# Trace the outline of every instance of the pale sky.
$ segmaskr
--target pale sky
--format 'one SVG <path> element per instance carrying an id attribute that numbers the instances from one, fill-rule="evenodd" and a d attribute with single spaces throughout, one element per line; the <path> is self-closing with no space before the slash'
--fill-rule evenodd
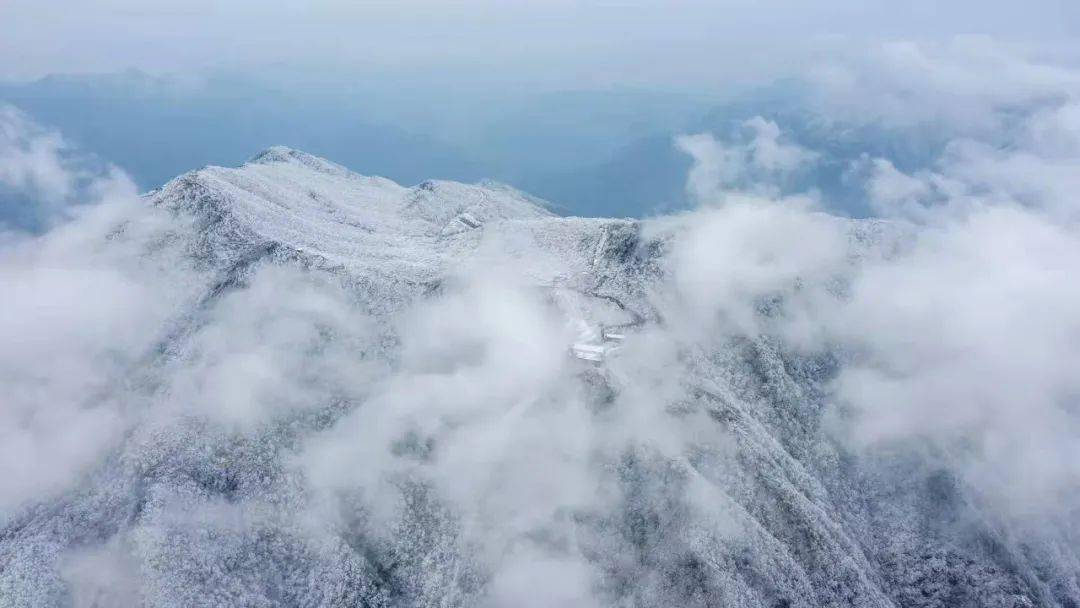
<path id="1" fill-rule="evenodd" d="M 1029 2 L 837 0 L 810 3 L 796 0 L 677 0 L 571 1 L 411 0 L 364 2 L 325 0 L 268 2 L 191 0 L 5 0 L 0 3 L 0 79 L 29 79 L 52 73 L 111 72 L 135 67 L 153 73 L 191 73 L 205 70 L 320 69 L 344 73 L 367 69 L 448 69 L 485 77 L 547 81 L 567 85 L 645 84 L 691 86 L 707 81 L 767 79 L 799 72 L 818 50 L 871 40 L 940 38 L 960 34 L 986 34 L 1023 44 L 1051 45 L 1080 33 L 1080 11 L 1071 0 L 1033 0 Z"/>

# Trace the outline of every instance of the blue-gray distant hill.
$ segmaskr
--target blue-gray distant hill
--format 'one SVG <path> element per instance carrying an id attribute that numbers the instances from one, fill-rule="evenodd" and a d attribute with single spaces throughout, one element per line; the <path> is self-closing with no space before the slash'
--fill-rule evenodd
<path id="1" fill-rule="evenodd" d="M 552 208 L 566 215 L 639 217 L 688 207 L 684 184 L 692 161 L 672 143 L 682 133 L 711 133 L 721 140 L 737 139 L 743 122 L 758 115 L 778 123 L 787 139 L 820 152 L 819 162 L 789 182 L 791 191 L 818 191 L 832 211 L 860 217 L 870 213 L 851 173 L 863 155 L 887 157 L 903 170 L 925 167 L 937 154 L 946 134 L 889 132 L 872 125 L 832 124 L 815 113 L 808 88 L 794 80 L 729 95 L 723 102 L 703 96 L 626 89 L 538 92 L 413 83 L 401 78 L 335 86 L 213 77 L 194 84 L 132 71 L 118 74 L 49 77 L 30 83 L 0 85 L 0 102 L 11 102 L 41 123 L 57 128 L 79 148 L 123 167 L 147 190 L 194 166 L 240 164 L 252 151 L 280 143 L 334 159 L 352 170 L 412 185 L 431 178 L 470 182 L 488 178 L 507 183 L 552 202 Z M 11 216 L 22 204 L 0 200 L 0 215 Z"/>
<path id="2" fill-rule="evenodd" d="M 96 76 L 52 76 L 27 84 L 0 86 L 0 99 L 19 107 L 41 123 L 57 128 L 78 146 L 126 169 L 144 189 L 155 187 L 187 169 L 210 164 L 230 166 L 244 162 L 254 150 L 282 143 L 336 159 L 348 166 L 410 184 L 431 178 L 452 178 L 471 182 L 487 175 L 464 151 L 426 136 L 383 124 L 374 124 L 366 120 L 362 100 L 310 95 L 287 95 L 249 83 L 234 83 L 217 80 L 191 87 L 135 72 Z"/>
<path id="3" fill-rule="evenodd" d="M 628 89 L 546 92 L 467 87 L 442 83 L 416 85 L 403 78 L 327 86 L 217 76 L 192 83 L 130 71 L 116 74 L 47 77 L 34 82 L 0 84 L 0 101 L 13 104 L 42 124 L 57 129 L 78 148 L 123 167 L 147 190 L 194 166 L 241 164 L 253 150 L 281 144 L 333 158 L 350 169 L 412 185 L 431 178 L 471 182 L 486 178 L 535 189 L 566 214 L 637 216 L 681 194 L 687 160 L 670 147 L 670 139 L 712 106 L 706 97 Z M 619 174 L 629 166 L 634 176 Z"/>

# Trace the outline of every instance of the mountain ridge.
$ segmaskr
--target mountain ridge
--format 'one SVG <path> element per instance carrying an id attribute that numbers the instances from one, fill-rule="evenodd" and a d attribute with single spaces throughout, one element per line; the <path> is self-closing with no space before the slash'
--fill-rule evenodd
<path id="1" fill-rule="evenodd" d="M 797 352 L 769 335 L 696 336 L 680 343 L 665 301 L 671 250 L 685 224 L 645 225 L 635 220 L 558 217 L 512 189 L 434 181 L 411 187 L 360 175 L 299 151 L 274 146 L 239 168 L 208 167 L 175 178 L 93 240 L 153 293 L 153 333 L 89 407 L 113 413 L 125 423 L 101 448 L 104 457 L 65 487 L 0 519 L 0 606 L 60 606 L 75 597 L 106 605 L 499 606 L 525 599 L 608 606 L 1068 606 L 1080 596 L 1075 573 L 1080 560 L 1069 537 L 1016 536 L 1017 530 L 990 516 L 961 480 L 930 456 L 864 457 L 829 435 L 829 385 L 845 354 Z M 893 239 L 884 223 L 842 219 L 855 254 Z M 761 316 L 782 314 L 783 298 L 762 303 Z"/>

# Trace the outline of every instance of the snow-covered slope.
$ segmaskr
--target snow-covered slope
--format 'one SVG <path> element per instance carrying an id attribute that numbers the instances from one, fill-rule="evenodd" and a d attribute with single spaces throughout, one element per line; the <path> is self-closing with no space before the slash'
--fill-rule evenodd
<path id="1" fill-rule="evenodd" d="M 358 272 L 373 271 L 433 276 L 445 271 L 447 259 L 474 240 L 467 232 L 486 221 L 548 217 L 548 213 L 513 190 L 430 181 L 408 189 L 383 178 L 360 176 L 330 162 L 286 148 L 270 148 L 239 169 L 208 168 L 175 179 L 152 197 L 153 203 L 222 222 L 214 229 L 223 239 L 213 244 L 211 255 L 223 255 L 252 243 L 275 243 L 311 257 Z"/>
<path id="2" fill-rule="evenodd" d="M 0 517 L 0 606 L 98 605 L 391 606 L 1077 606 L 1080 562 L 1072 529 L 1022 531 L 984 511 L 953 473 L 918 454 L 878 461 L 852 453 L 827 432 L 825 385 L 842 362 L 830 353 L 796 355 L 767 335 L 681 341 L 665 337 L 665 260 L 673 234 L 631 221 L 556 217 L 534 199 L 501 185 L 427 182 L 410 189 L 294 150 L 272 147 L 239 169 L 206 168 L 177 178 L 145 199 L 138 216 L 116 218 L 101 235 L 100 246 L 130 260 L 126 272 L 149 285 L 154 323 L 134 357 L 120 357 L 101 387 L 80 404 L 124 421 L 92 461 L 46 499 L 17 504 Z M 853 255 L 888 236 L 880 224 L 852 222 Z"/>

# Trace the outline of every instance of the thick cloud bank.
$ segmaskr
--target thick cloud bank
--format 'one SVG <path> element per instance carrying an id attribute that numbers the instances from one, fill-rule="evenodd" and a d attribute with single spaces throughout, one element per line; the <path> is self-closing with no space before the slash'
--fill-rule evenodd
<path id="1" fill-rule="evenodd" d="M 1074 546 L 1080 497 L 1080 205 L 1080 70 L 1037 62 L 982 40 L 960 40 L 937 48 L 898 43 L 816 71 L 814 118 L 841 132 L 872 124 L 906 137 L 932 130 L 949 141 L 933 164 L 904 173 L 888 158 L 864 156 L 849 167 L 879 218 L 855 221 L 826 214 L 817 191 L 791 191 L 822 157 L 764 118 L 750 120 L 728 140 L 692 133 L 674 142 L 695 160 L 686 185 L 698 209 L 642 222 L 556 218 L 509 188 L 430 182 L 409 190 L 293 151 L 272 148 L 239 170 L 206 169 L 140 198 L 116 169 L 74 169 L 61 139 L 12 110 L 0 112 L 0 184 L 48 207 L 51 229 L 37 236 L 8 232 L 0 256 L 6 310 L 0 323 L 0 605 L 332 605 L 553 606 L 1075 605 L 1080 599 L 1080 556 Z"/>

